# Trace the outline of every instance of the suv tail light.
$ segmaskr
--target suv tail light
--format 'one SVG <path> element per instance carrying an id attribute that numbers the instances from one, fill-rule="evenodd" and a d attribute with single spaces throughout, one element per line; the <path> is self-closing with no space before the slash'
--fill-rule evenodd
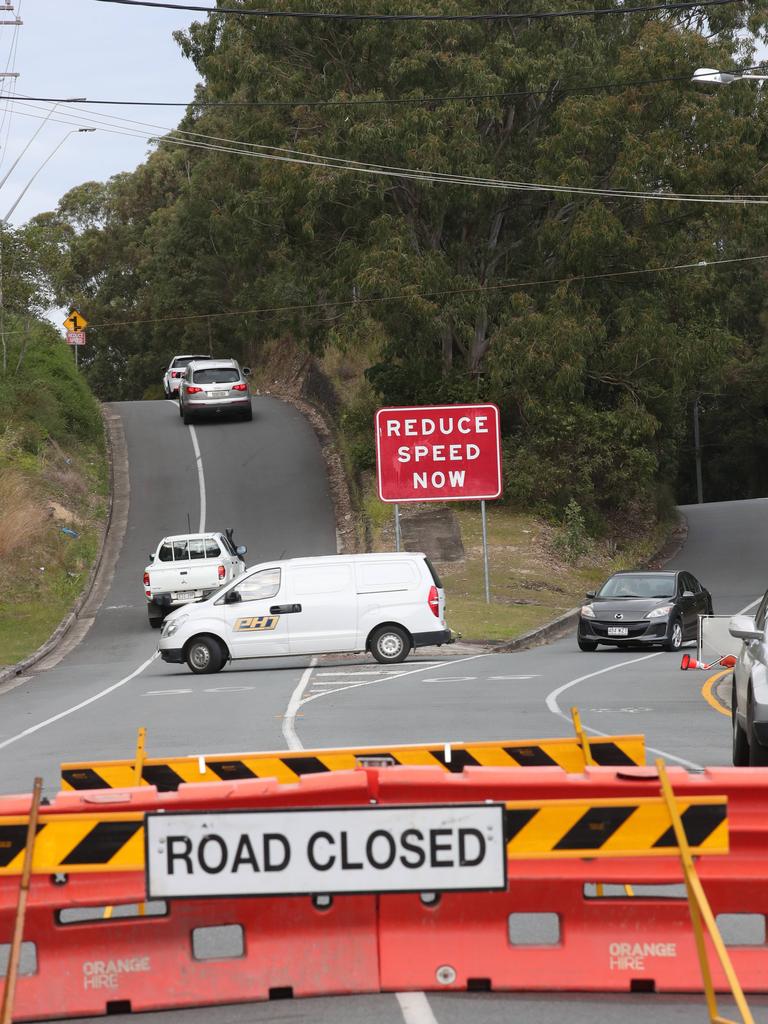
<path id="1" fill-rule="evenodd" d="M 430 589 L 428 599 L 428 604 L 433 614 L 437 617 L 439 617 L 439 595 L 437 587 L 433 585 Z"/>
<path id="2" fill-rule="evenodd" d="M 149 574 L 146 570 L 143 575 L 143 584 L 145 588 L 150 586 L 150 579 Z"/>
<path id="3" fill-rule="evenodd" d="M 247 391 L 247 383 L 237 383 L 232 386 L 232 390 L 236 391 L 240 391 L 242 392 Z"/>
<path id="4" fill-rule="evenodd" d="M 202 392 L 203 389 L 201 387 L 191 386 L 187 386 L 187 394 L 196 394 Z"/>
<path id="5" fill-rule="evenodd" d="M 224 580 L 226 575 L 226 570 L 223 565 L 219 564 L 218 569 L 218 576 L 219 580 Z"/>

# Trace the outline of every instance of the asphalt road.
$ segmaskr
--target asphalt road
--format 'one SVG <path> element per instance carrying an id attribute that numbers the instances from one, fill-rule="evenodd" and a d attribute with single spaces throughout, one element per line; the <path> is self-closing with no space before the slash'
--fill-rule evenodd
<path id="1" fill-rule="evenodd" d="M 247 544 L 249 565 L 267 557 L 336 552 L 336 536 L 322 457 L 312 430 L 297 412 L 276 400 L 256 397 L 252 424 L 216 422 L 185 429 L 172 403 L 128 403 L 111 406 L 123 423 L 130 465 L 130 502 L 124 539 L 109 587 L 87 635 L 60 660 L 51 657 L 25 679 L 0 688 L 0 791 L 28 791 L 34 774 L 43 774 L 48 792 L 56 790 L 60 760 L 130 757 L 137 727 L 147 725 L 149 753 L 186 754 L 292 747 L 541 737 L 571 734 L 568 709 L 575 704 L 593 733 L 644 732 L 651 751 L 690 768 L 730 763 L 729 719 L 700 695 L 706 673 L 679 672 L 679 655 L 644 651 L 579 652 L 573 636 L 528 651 L 506 654 L 471 648 L 424 651 L 401 666 L 381 667 L 366 656 L 236 663 L 213 677 L 194 677 L 183 667 L 166 665 L 153 656 L 157 638 L 147 625 L 141 577 L 150 550 L 164 534 L 199 527 L 203 510 L 205 528 L 235 527 L 238 542 Z M 479 993 L 456 997 L 436 994 L 407 1011 L 393 996 L 308 1001 L 147 1015 L 146 1021 L 226 1024 L 305 1019 L 417 1024 L 448 1024 L 471 1017 L 487 1024 L 512 1017 L 547 1024 L 568 1015 L 575 1022 L 672 1019 L 684 1022 L 703 1019 L 701 998 L 670 999 L 646 995 L 611 997 L 508 996 Z M 713 592 L 716 612 L 733 613 L 754 602 L 768 585 L 768 500 L 686 507 L 691 533 L 676 563 L 694 572 Z"/>

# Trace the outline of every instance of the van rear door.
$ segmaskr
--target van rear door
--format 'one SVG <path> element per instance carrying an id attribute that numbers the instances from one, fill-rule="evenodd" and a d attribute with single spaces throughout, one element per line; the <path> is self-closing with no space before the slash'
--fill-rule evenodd
<path id="1" fill-rule="evenodd" d="M 339 560 L 335 557 L 327 561 L 298 565 L 288 565 L 286 569 L 292 601 L 302 609 L 291 617 L 290 645 L 292 654 L 338 653 L 357 650 L 357 634 L 358 606 L 352 563 Z"/>

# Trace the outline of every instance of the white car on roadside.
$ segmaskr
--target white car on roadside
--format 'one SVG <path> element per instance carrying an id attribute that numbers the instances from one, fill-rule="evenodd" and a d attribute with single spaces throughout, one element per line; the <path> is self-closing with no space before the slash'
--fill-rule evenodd
<path id="1" fill-rule="evenodd" d="M 369 651 L 378 662 L 388 664 L 403 662 L 413 648 L 451 643 L 453 637 L 445 621 L 445 594 L 436 571 L 424 554 L 407 552 L 307 557 L 262 563 L 206 600 L 171 613 L 164 622 L 158 649 L 164 662 L 187 665 L 193 673 L 217 673 L 228 660 L 270 657 Z"/>
<path id="2" fill-rule="evenodd" d="M 150 563 L 144 570 L 143 581 L 150 626 L 160 628 L 165 616 L 173 609 L 192 602 L 203 601 L 223 586 L 242 576 L 246 569 L 243 557 L 248 549 L 243 546 L 235 546 L 231 536 L 232 530 L 224 534 L 218 532 L 174 535 L 163 538 L 150 556 Z"/>

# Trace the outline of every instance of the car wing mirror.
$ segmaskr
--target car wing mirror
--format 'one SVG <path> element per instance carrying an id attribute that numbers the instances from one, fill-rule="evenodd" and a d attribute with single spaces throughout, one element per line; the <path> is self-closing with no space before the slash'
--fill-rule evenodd
<path id="1" fill-rule="evenodd" d="M 594 599 L 596 595 L 596 591 L 590 591 L 585 593 L 587 594 L 585 595 L 587 599 Z"/>
<path id="2" fill-rule="evenodd" d="M 247 554 L 247 546 L 243 545 L 239 545 L 236 549 L 236 554 L 241 557 Z"/>
<path id="3" fill-rule="evenodd" d="M 692 598 L 695 596 L 693 592 L 689 590 L 685 590 L 682 595 L 683 598 Z"/>
<path id="4" fill-rule="evenodd" d="M 252 372 L 251 368 L 249 367 L 242 367 L 242 372 L 244 376 L 250 376 Z"/>
<path id="5" fill-rule="evenodd" d="M 234 589 L 227 592 L 223 601 L 227 604 L 232 604 L 241 602 L 242 598 L 241 595 L 237 589 Z"/>
<path id="6" fill-rule="evenodd" d="M 745 640 L 762 640 L 764 635 L 763 631 L 756 628 L 755 620 L 751 617 L 746 615 L 734 615 L 729 622 L 729 633 L 735 638 Z"/>

